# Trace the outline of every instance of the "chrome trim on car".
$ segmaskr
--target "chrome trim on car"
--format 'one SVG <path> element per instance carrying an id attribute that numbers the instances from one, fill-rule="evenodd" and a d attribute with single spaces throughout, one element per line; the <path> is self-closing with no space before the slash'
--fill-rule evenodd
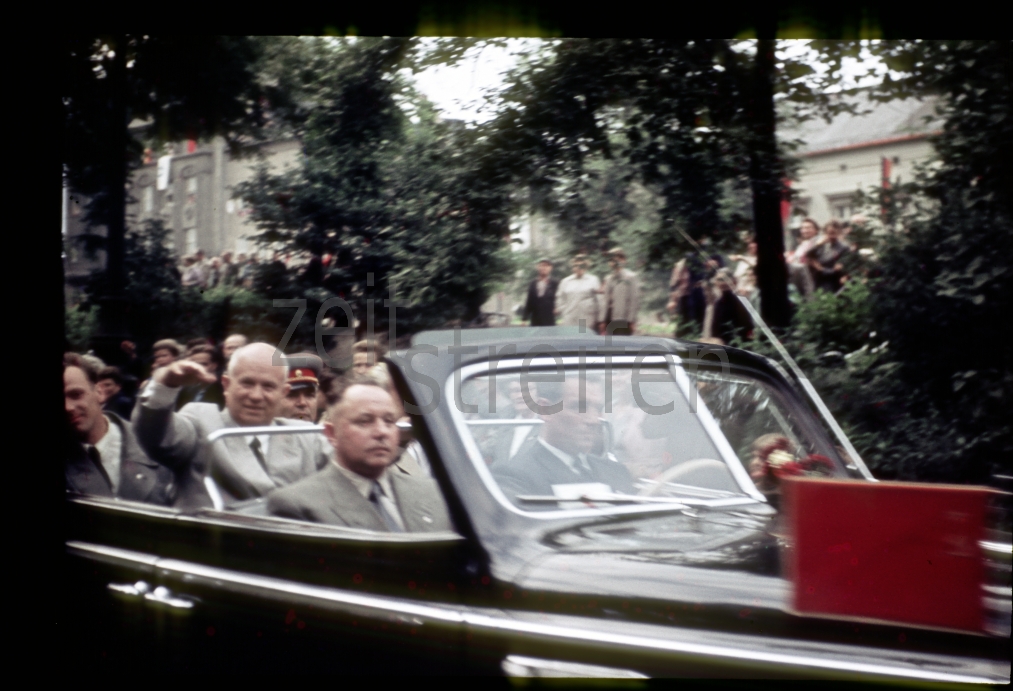
<path id="1" fill-rule="evenodd" d="M 648 676 L 632 670 L 558 660 L 554 660 L 516 655 L 508 655 L 502 662 L 502 670 L 506 676 L 514 678 L 607 678 L 648 679 Z"/>
<path id="2" fill-rule="evenodd" d="M 1004 681 L 998 678 L 925 670 L 924 666 L 932 661 L 913 654 L 903 653 L 911 667 L 844 660 L 758 650 L 747 650 L 720 644 L 665 640 L 639 635 L 593 631 L 575 626 L 525 621 L 510 617 L 506 614 L 478 613 L 464 609 L 413 603 L 389 597 L 355 593 L 322 586 L 309 585 L 172 559 L 161 559 L 150 555 L 81 542 L 68 542 L 67 547 L 80 553 L 120 559 L 148 565 L 154 560 L 158 571 L 165 576 L 175 575 L 193 583 L 195 578 L 206 579 L 213 586 L 232 585 L 268 591 L 274 594 L 309 598 L 373 610 L 386 615 L 395 623 L 404 621 L 404 615 L 431 621 L 463 625 L 485 630 L 537 635 L 560 640 L 585 642 L 700 656 L 717 660 L 731 660 L 793 667 L 800 672 L 806 669 L 825 672 L 851 673 L 942 682 L 991 684 Z M 782 641 L 783 645 L 802 642 Z M 693 632 L 698 638 L 706 634 Z M 841 654 L 858 653 L 843 650 Z"/>
<path id="3" fill-rule="evenodd" d="M 1002 543 L 984 540 L 979 542 L 979 546 L 986 552 L 991 555 L 1001 555 L 1008 558 L 1013 557 L 1013 544 L 1007 543 Z"/>
<path id="4" fill-rule="evenodd" d="M 212 443 L 223 437 L 238 436 L 252 436 L 286 434 L 322 433 L 325 427 L 319 425 L 309 425 L 305 426 L 295 425 L 272 425 L 269 426 L 229 427 L 216 430 L 208 434 L 207 439 L 208 443 Z"/>
<path id="5" fill-rule="evenodd" d="M 717 449 L 733 477 L 745 494 L 760 502 L 767 502 L 766 497 L 756 489 L 744 466 L 733 449 L 703 400 L 698 394 L 696 400 L 696 412 L 706 432 Z M 693 385 L 681 364 L 669 361 L 669 370 L 681 392 L 688 401 L 693 400 L 690 389 Z"/>

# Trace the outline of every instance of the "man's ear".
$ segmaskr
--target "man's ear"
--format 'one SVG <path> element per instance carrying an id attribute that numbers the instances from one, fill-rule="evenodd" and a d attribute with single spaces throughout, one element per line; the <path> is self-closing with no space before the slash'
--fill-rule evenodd
<path id="1" fill-rule="evenodd" d="M 223 392 L 227 391 L 230 385 L 231 381 L 230 377 L 226 374 L 222 374 L 221 379 L 222 386 Z"/>
<path id="2" fill-rule="evenodd" d="M 291 390 L 291 385 L 287 383 L 285 383 L 282 388 L 282 396 L 286 398 Z"/>
<path id="3" fill-rule="evenodd" d="M 97 383 L 93 387 L 96 392 L 100 405 L 104 405 L 109 397 L 104 388 Z"/>
<path id="4" fill-rule="evenodd" d="M 337 448 L 336 439 L 336 431 L 333 422 L 327 420 L 322 423 L 324 428 L 323 433 L 330 443 L 335 449 Z"/>

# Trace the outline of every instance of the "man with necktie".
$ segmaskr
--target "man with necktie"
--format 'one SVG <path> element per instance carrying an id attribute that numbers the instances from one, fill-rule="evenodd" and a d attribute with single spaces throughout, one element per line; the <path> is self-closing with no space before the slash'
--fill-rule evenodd
<path id="1" fill-rule="evenodd" d="M 518 495 L 565 496 L 567 485 L 595 483 L 607 486 L 610 491 L 629 493 L 634 491 L 632 479 L 624 466 L 601 456 L 595 455 L 593 451 L 602 434 L 600 419 L 604 405 L 603 386 L 598 378 L 588 376 L 585 393 L 581 397 L 579 376 L 576 372 L 569 372 L 565 382 L 538 382 L 536 410 L 543 421 L 538 437 L 527 441 L 512 458 L 492 464 L 491 470 L 501 489 L 512 500 Z M 529 504 L 519 501 L 521 508 L 559 508 L 552 504 Z"/>
<path id="2" fill-rule="evenodd" d="M 391 396 L 381 383 L 372 378 L 354 374 L 340 382 L 332 393 L 332 402 L 326 415 L 325 434 L 335 451 L 334 460 L 322 471 L 271 494 L 266 501 L 269 514 L 279 517 L 386 532 L 428 532 L 453 530 L 448 511 L 436 481 L 422 474 L 414 474 L 395 462 L 400 453 L 397 423 L 399 412 Z"/>
<path id="3" fill-rule="evenodd" d="M 299 426 L 311 424 L 304 421 L 278 418 L 279 406 L 288 391 L 288 369 L 284 357 L 268 344 L 254 343 L 235 350 L 222 380 L 226 407 L 221 410 L 213 403 L 193 402 L 174 413 L 176 399 L 183 386 L 214 382 L 214 376 L 198 363 L 182 360 L 156 371 L 134 412 L 133 423 L 138 440 L 152 458 L 177 470 L 180 487 L 176 506 L 190 508 L 215 506 L 214 494 L 219 494 L 226 508 L 266 496 L 275 490 L 315 473 L 327 464 L 332 454 L 326 439 L 319 433 L 229 436 L 208 444 L 207 437 L 212 432 L 227 427 Z"/>

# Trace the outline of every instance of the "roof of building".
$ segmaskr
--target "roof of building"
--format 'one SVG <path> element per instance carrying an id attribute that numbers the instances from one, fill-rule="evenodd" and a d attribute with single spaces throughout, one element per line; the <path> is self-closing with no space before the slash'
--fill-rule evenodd
<path id="1" fill-rule="evenodd" d="M 939 99 L 935 97 L 897 99 L 885 102 L 872 101 L 864 90 L 841 96 L 858 106 L 858 112 L 869 111 L 859 115 L 841 113 L 834 117 L 829 124 L 821 118 L 814 118 L 800 124 L 781 129 L 779 135 L 783 140 L 800 139 L 806 143 L 796 153 L 800 155 L 811 155 L 842 149 L 855 148 L 893 141 L 925 137 L 942 129 L 942 119 L 935 112 Z"/>

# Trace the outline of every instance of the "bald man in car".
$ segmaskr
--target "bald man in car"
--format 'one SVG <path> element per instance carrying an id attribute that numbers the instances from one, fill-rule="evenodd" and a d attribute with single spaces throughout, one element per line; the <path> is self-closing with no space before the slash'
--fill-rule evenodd
<path id="1" fill-rule="evenodd" d="M 386 532 L 428 532 L 453 530 L 448 511 L 435 480 L 420 474 L 411 474 L 404 466 L 393 464 L 399 455 L 398 408 L 386 388 L 374 379 L 359 375 L 354 375 L 337 383 L 324 424 L 326 437 L 335 450 L 335 458 L 323 471 L 270 494 L 267 500 L 268 513 L 279 517 Z"/>
<path id="2" fill-rule="evenodd" d="M 214 404 L 198 402 L 187 404 L 177 414 L 173 409 L 182 386 L 213 382 L 214 376 L 199 364 L 183 360 L 157 370 L 134 412 L 133 423 L 138 440 L 152 458 L 175 468 L 180 476 L 179 507 L 213 507 L 216 503 L 216 493 L 227 508 L 255 500 L 318 471 L 328 463 L 332 454 L 325 438 L 319 433 L 285 434 L 263 434 L 225 437 L 212 444 L 207 441 L 208 434 L 222 428 L 309 425 L 304 421 L 278 418 L 279 407 L 289 388 L 284 357 L 268 344 L 256 343 L 236 349 L 222 378 L 226 408 L 221 410 Z"/>

